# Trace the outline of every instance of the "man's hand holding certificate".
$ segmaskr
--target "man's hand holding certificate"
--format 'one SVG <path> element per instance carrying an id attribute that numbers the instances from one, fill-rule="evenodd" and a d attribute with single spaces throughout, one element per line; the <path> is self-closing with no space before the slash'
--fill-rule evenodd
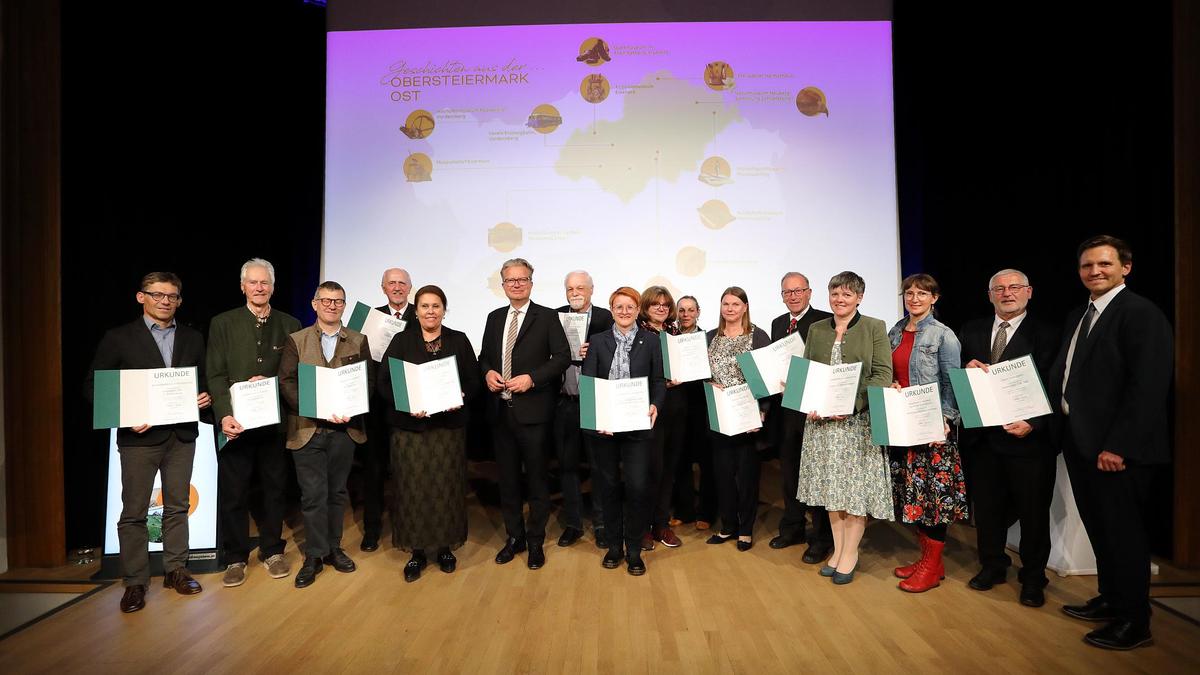
<path id="1" fill-rule="evenodd" d="M 1032 357 L 1027 355 L 1019 358 L 993 364 L 985 368 L 954 369 L 950 371 L 950 378 L 959 407 L 964 427 L 971 428 L 990 426 L 1000 426 L 1052 413 L 1042 382 Z"/>
<path id="2" fill-rule="evenodd" d="M 420 364 L 415 364 L 393 358 L 388 358 L 393 394 L 396 410 L 416 415 L 430 415 L 461 407 L 463 403 L 462 387 L 459 378 L 456 358 L 451 356 Z"/>
<path id="3" fill-rule="evenodd" d="M 231 402 L 234 418 L 243 430 L 258 428 L 277 424 L 281 421 L 279 405 L 278 381 L 276 377 L 236 383 L 230 387 Z"/>
<path id="4" fill-rule="evenodd" d="M 143 431 L 145 427 L 199 421 L 199 399 L 196 367 L 174 368 L 112 370 L 96 370 L 94 377 L 94 396 L 93 429 L 125 427 Z"/>
<path id="5" fill-rule="evenodd" d="M 302 363 L 298 365 L 299 414 L 304 417 L 341 422 L 369 411 L 369 398 L 367 362 L 362 361 L 337 368 L 328 368 Z"/>
<path id="6" fill-rule="evenodd" d="M 710 429 L 724 435 L 731 436 L 759 429 L 764 425 L 758 403 L 747 384 L 721 388 L 707 382 L 704 384 Z"/>
<path id="7" fill-rule="evenodd" d="M 588 313 L 564 312 L 558 312 L 559 318 L 567 338 L 571 353 L 571 360 L 580 362 L 583 358 L 582 345 L 588 341 L 587 330 L 589 318 Z"/>
<path id="8" fill-rule="evenodd" d="M 792 333 L 765 347 L 736 355 L 737 361 L 748 384 L 757 399 L 781 393 L 789 370 L 792 356 L 802 356 L 804 351 L 804 342 L 798 333 Z"/>
<path id="9" fill-rule="evenodd" d="M 353 330 L 359 331 L 367 337 L 371 352 L 372 359 L 377 362 L 381 361 L 383 356 L 393 337 L 404 330 L 406 326 L 405 321 L 375 309 L 361 302 L 357 302 L 353 312 L 346 325 Z"/>
<path id="10" fill-rule="evenodd" d="M 698 330 L 694 332 L 678 335 L 671 335 L 664 331 L 659 334 L 663 364 L 664 376 L 668 381 L 683 382 L 709 379 L 711 375 L 705 334 Z"/>
<path id="11" fill-rule="evenodd" d="M 579 384 L 580 410 L 580 427 L 604 433 L 613 433 L 651 429 L 653 421 L 649 399 L 648 377 L 611 380 L 581 375 Z"/>
<path id="12" fill-rule="evenodd" d="M 782 403 L 784 407 L 807 414 L 815 412 L 820 417 L 844 416 L 853 414 L 862 364 L 854 363 L 832 366 L 793 355 L 787 378 Z"/>
<path id="13" fill-rule="evenodd" d="M 910 446 L 944 442 L 946 438 L 938 383 L 902 388 L 869 387 L 867 393 L 871 416 L 872 441 L 877 445 Z"/>

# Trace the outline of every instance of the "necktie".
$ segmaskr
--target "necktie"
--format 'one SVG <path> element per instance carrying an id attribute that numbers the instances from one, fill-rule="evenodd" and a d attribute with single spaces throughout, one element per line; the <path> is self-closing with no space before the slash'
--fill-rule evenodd
<path id="1" fill-rule="evenodd" d="M 1088 308 L 1083 318 L 1076 343 L 1085 341 L 1090 335 L 1090 331 L 1097 312 L 1094 303 L 1089 303 Z"/>
<path id="2" fill-rule="evenodd" d="M 511 313 L 511 320 L 507 330 L 503 352 L 502 361 L 502 369 L 501 374 L 503 379 L 507 381 L 512 376 L 512 354 L 518 331 L 518 320 L 519 312 L 514 309 Z M 511 397 L 511 393 L 506 390 L 502 393 L 502 397 L 507 398 Z"/>
<path id="3" fill-rule="evenodd" d="M 993 342 L 991 350 L 991 359 L 990 363 L 995 363 L 999 362 L 1004 351 L 1007 345 L 1007 330 L 1010 326 L 1009 322 L 1005 321 L 1000 324 Z"/>
<path id="4" fill-rule="evenodd" d="M 395 318 L 400 319 L 402 318 L 402 313 L 399 311 L 394 312 Z"/>
<path id="5" fill-rule="evenodd" d="M 787 331 L 787 334 L 791 334 L 795 331 L 797 324 L 797 318 L 791 318 Z"/>

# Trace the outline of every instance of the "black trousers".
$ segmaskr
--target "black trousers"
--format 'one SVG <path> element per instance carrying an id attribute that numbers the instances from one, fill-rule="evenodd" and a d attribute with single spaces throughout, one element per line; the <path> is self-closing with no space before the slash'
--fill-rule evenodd
<path id="1" fill-rule="evenodd" d="M 721 521 L 721 533 L 727 535 L 749 536 L 753 534 L 753 528 L 757 510 L 759 491 L 760 462 L 757 452 L 755 434 L 743 433 L 731 437 L 711 431 L 714 467 L 717 474 L 718 499 Z"/>
<path id="2" fill-rule="evenodd" d="M 781 487 L 784 509 L 779 525 L 779 536 L 798 540 L 805 539 L 808 544 L 827 548 L 833 545 L 832 529 L 828 513 L 822 506 L 810 506 L 797 500 L 798 475 L 802 454 L 802 445 L 806 419 L 804 414 L 779 406 L 777 412 L 780 416 L 780 426 L 778 438 L 778 448 L 781 477 Z M 806 536 L 805 512 L 811 513 L 813 527 L 811 533 Z"/>
<path id="3" fill-rule="evenodd" d="M 560 394 L 555 412 L 554 427 L 554 444 L 558 460 L 560 485 L 563 501 L 563 518 L 565 526 L 583 530 L 583 498 L 581 486 L 581 463 L 585 456 L 589 464 L 594 466 L 591 444 L 579 430 L 579 398 Z M 602 500 L 596 495 L 592 495 L 593 526 L 604 526 Z"/>
<path id="4" fill-rule="evenodd" d="M 612 436 L 597 436 L 591 439 L 596 462 L 596 472 L 600 479 L 597 486 L 604 504 L 603 509 L 610 545 L 614 546 L 623 537 L 627 551 L 639 552 L 641 539 L 648 533 L 649 514 L 652 507 L 653 495 L 651 470 L 652 456 L 656 452 L 654 439 L 631 440 L 626 433 Z"/>
<path id="5" fill-rule="evenodd" d="M 527 540 L 532 543 L 543 543 L 550 510 L 550 504 L 547 477 L 546 445 L 548 424 L 523 424 L 516 420 L 510 407 L 502 400 L 498 407 L 498 415 L 493 426 L 495 455 L 499 470 L 499 483 L 502 513 L 508 537 Z M 522 516 L 522 466 L 528 487 L 529 515 L 527 523 Z"/>
<path id="6" fill-rule="evenodd" d="M 1149 595 L 1150 555 L 1145 519 L 1154 467 L 1127 462 L 1125 471 L 1103 472 L 1097 468 L 1095 459 L 1085 458 L 1078 452 L 1068 426 L 1065 436 L 1064 453 L 1076 504 L 1096 557 L 1098 573 L 1097 578 L 1099 595 L 1112 605 L 1120 618 L 1147 626 L 1150 618 Z"/>
<path id="7" fill-rule="evenodd" d="M 1046 453 L 1030 456 L 1015 456 L 994 452 L 986 441 L 981 441 L 967 451 L 974 456 L 971 463 L 974 506 L 979 561 L 984 571 L 1001 571 L 1012 564 L 1006 551 L 1007 533 L 1015 515 L 1021 526 L 1020 557 L 1023 565 L 1018 577 L 1022 584 L 1033 584 L 1043 587 L 1048 583 L 1045 570 L 1051 549 L 1050 526 L 1050 512 L 1057 467 L 1057 455 Z"/>
<path id="8" fill-rule="evenodd" d="M 347 478 L 352 467 L 355 443 L 346 432 L 339 430 L 319 430 L 305 445 L 293 453 L 298 481 L 301 493 L 301 505 L 305 528 L 304 553 L 306 557 L 323 557 L 342 547 L 341 543 L 346 505 L 348 504 Z"/>
<path id="9" fill-rule="evenodd" d="M 688 388 L 684 454 L 677 466 L 674 494 L 675 517 L 684 522 L 701 520 L 711 523 L 716 521 L 718 514 L 717 506 L 718 502 L 706 405 L 702 388 L 692 386 L 700 383 L 687 383 L 681 386 Z M 697 509 L 697 494 L 693 464 L 699 469 L 699 506 Z"/>
<path id="10" fill-rule="evenodd" d="M 382 531 L 382 515 L 385 507 L 384 492 L 390 457 L 389 439 L 392 432 L 381 402 L 377 412 L 374 407 L 369 417 L 370 431 L 367 443 L 356 447 L 356 452 L 361 470 L 361 495 L 363 514 L 362 523 L 364 536 L 379 536 Z"/>
<path id="11" fill-rule="evenodd" d="M 122 509 L 117 526 L 120 563 L 124 586 L 148 585 L 150 568 L 148 546 L 150 538 L 147 522 L 152 505 L 152 495 L 155 476 L 161 473 L 161 512 L 160 539 L 163 545 L 163 564 L 165 573 L 186 566 L 189 548 L 189 528 L 190 486 L 195 450 L 195 441 L 183 442 L 172 432 L 165 441 L 157 445 L 118 447 L 121 469 Z"/>
<path id="12" fill-rule="evenodd" d="M 252 480 L 256 466 L 261 488 L 262 515 L 258 520 L 258 556 L 261 561 L 284 552 L 285 542 L 282 537 L 283 520 L 285 516 L 288 475 L 288 461 L 282 432 L 277 426 L 247 430 L 218 451 L 219 515 L 220 519 L 222 559 L 227 564 L 248 561 L 251 544 L 249 532 L 250 498 L 253 489 Z"/>
<path id="13" fill-rule="evenodd" d="M 655 449 L 652 467 L 652 480 L 655 487 L 652 496 L 651 525 L 659 530 L 669 527 L 670 512 L 678 468 L 686 453 L 686 434 L 688 419 L 686 393 L 680 385 L 667 390 L 666 401 L 655 423 L 654 432 Z"/>

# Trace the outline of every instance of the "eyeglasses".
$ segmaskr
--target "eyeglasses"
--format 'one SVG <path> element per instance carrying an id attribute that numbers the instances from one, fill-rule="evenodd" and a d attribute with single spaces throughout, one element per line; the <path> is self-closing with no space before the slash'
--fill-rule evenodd
<path id="1" fill-rule="evenodd" d="M 810 292 L 812 288 L 802 288 L 800 289 L 785 289 L 781 290 L 781 295 L 785 297 L 792 296 L 797 296 L 801 295 L 806 292 Z"/>
<path id="2" fill-rule="evenodd" d="M 668 311 L 671 309 L 671 305 L 666 303 L 652 303 L 647 307 L 650 309 L 654 309 Z"/>
<path id="3" fill-rule="evenodd" d="M 343 307 L 346 303 L 346 299 L 334 298 L 316 298 L 315 300 L 320 303 L 324 307 Z"/>
<path id="4" fill-rule="evenodd" d="M 508 286 L 518 286 L 531 283 L 533 277 L 526 276 L 522 277 L 516 277 L 504 279 L 502 283 Z"/>
<path id="5" fill-rule="evenodd" d="M 907 299 L 924 299 L 932 297 L 933 294 L 928 291 L 922 290 L 908 290 L 903 293 L 903 297 Z"/>
<path id="6" fill-rule="evenodd" d="M 142 291 L 143 295 L 150 297 L 155 303 L 160 302 L 165 299 L 172 305 L 181 301 L 181 295 L 176 293 L 170 293 Z"/>
<path id="7" fill-rule="evenodd" d="M 1007 291 L 1014 294 L 1030 286 L 1026 284 L 1012 284 L 1005 286 L 994 286 L 989 288 L 990 292 L 996 295 L 1003 295 Z"/>

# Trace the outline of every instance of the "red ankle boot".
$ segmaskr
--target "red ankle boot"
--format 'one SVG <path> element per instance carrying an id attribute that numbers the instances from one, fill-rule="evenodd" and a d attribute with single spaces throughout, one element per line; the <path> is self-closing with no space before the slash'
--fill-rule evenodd
<path id="1" fill-rule="evenodd" d="M 920 563 L 924 561 L 927 556 L 927 543 L 928 539 L 921 530 L 917 529 L 917 536 L 921 554 L 917 561 L 910 564 L 894 568 L 894 575 L 898 578 L 907 579 L 913 575 Z"/>
<path id="2" fill-rule="evenodd" d="M 944 568 L 942 557 L 944 543 L 927 538 L 926 545 L 927 556 L 919 563 L 915 572 L 908 578 L 899 583 L 899 588 L 907 592 L 916 593 L 924 592 L 940 585 L 940 580 L 944 578 Z"/>

